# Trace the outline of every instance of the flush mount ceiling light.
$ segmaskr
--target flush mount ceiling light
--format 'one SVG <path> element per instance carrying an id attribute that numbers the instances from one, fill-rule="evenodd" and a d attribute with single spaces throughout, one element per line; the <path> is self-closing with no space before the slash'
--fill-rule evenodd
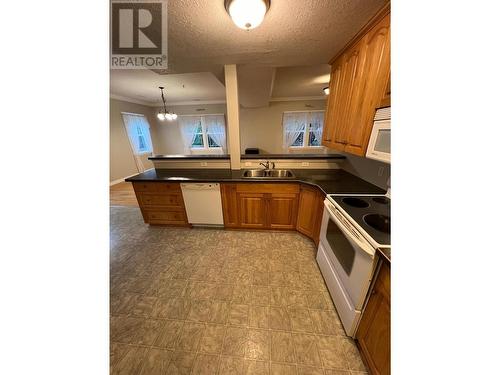
<path id="1" fill-rule="evenodd" d="M 166 103 L 163 90 L 164 90 L 164 87 L 158 87 L 161 91 L 161 96 L 163 104 L 163 110 L 160 110 L 157 116 L 159 120 L 164 121 L 164 120 L 171 121 L 177 119 L 177 114 L 168 112 L 166 107 Z"/>
<path id="2" fill-rule="evenodd" d="M 241 28 L 247 30 L 253 29 L 259 26 L 262 22 L 266 13 L 270 6 L 270 0 L 225 0 L 225 8 L 236 25 Z"/>
<path id="3" fill-rule="evenodd" d="M 325 88 L 324 86 L 323 91 L 325 95 L 329 95 L 330 94 L 330 90 L 328 86 L 326 87 Z"/>

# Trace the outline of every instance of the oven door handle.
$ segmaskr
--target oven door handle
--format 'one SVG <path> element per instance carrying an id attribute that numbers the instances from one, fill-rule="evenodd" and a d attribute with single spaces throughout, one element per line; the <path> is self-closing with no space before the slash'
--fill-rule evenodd
<path id="1" fill-rule="evenodd" d="M 363 239 L 363 241 L 353 235 L 349 232 L 334 212 L 331 210 L 329 202 L 325 202 L 325 207 L 327 210 L 329 215 L 334 221 L 339 228 L 348 239 L 349 241 L 353 241 L 354 243 L 371 257 L 373 258 L 375 254 L 375 249 L 368 243 Z"/>

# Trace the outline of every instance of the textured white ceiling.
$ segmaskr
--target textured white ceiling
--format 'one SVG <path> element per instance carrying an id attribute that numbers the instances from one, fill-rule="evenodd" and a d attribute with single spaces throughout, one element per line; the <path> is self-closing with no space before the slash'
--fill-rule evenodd
<path id="1" fill-rule="evenodd" d="M 211 72 L 160 75 L 148 70 L 112 70 L 110 74 L 111 78 L 111 93 L 113 97 L 125 100 L 129 99 L 148 105 L 158 105 L 161 101 L 158 86 L 165 86 L 166 100 L 173 104 L 189 104 L 219 102 L 225 102 L 225 87 Z M 322 65 L 274 68 L 251 65 L 244 65 L 238 66 L 238 77 L 239 99 L 241 105 L 246 108 L 267 106 L 270 100 L 312 97 L 323 97 L 323 89 L 329 81 L 330 65 Z"/>
<path id="2" fill-rule="evenodd" d="M 222 80 L 223 64 L 251 64 L 268 65 L 274 67 L 326 64 L 386 2 L 386 0 L 272 0 L 270 8 L 262 24 L 255 29 L 248 31 L 236 27 L 225 10 L 223 0 L 170 0 L 168 7 L 168 60 L 170 72 L 184 72 L 211 71 Z"/>
<path id="3" fill-rule="evenodd" d="M 238 97 L 240 105 L 246 108 L 253 108 L 266 106 L 268 105 L 273 86 L 276 69 L 268 66 L 242 65 L 237 66 L 238 88 Z"/>
<path id="4" fill-rule="evenodd" d="M 309 96 L 320 96 L 324 95 L 323 88 L 328 85 L 331 68 L 329 64 L 322 64 L 322 65 L 287 67 L 282 67 L 277 69 L 272 94 L 272 98 L 308 97 Z"/>
<path id="5" fill-rule="evenodd" d="M 156 105 L 161 103 L 161 95 L 158 86 L 165 86 L 166 101 L 172 104 L 174 102 L 187 104 L 198 101 L 207 102 L 213 101 L 218 102 L 225 101 L 225 87 L 211 72 L 159 75 L 149 70 L 111 70 L 110 75 L 110 89 L 112 96 L 127 98 L 149 105 Z"/>
<path id="6" fill-rule="evenodd" d="M 263 22 L 258 28 L 248 31 L 236 27 L 225 10 L 223 0 L 170 0 L 168 4 L 168 69 L 163 71 L 111 70 L 111 95 L 127 97 L 152 105 L 159 102 L 158 86 L 163 85 L 167 88 L 167 100 L 182 103 L 196 101 L 208 102 L 225 100 L 223 65 L 228 64 L 239 64 L 240 96 L 243 105 L 250 107 L 265 105 L 267 101 L 273 98 L 320 96 L 327 82 L 328 62 L 386 2 L 386 0 L 271 0 L 271 6 Z"/>

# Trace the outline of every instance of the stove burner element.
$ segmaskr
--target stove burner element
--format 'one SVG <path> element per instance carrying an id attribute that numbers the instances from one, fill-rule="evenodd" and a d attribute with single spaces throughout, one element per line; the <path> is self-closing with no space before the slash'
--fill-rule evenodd
<path id="1" fill-rule="evenodd" d="M 390 219 L 389 217 L 385 215 L 375 214 L 368 214 L 363 217 L 364 222 L 370 226 L 371 227 L 379 231 L 386 233 L 390 233 Z"/>
<path id="2" fill-rule="evenodd" d="M 389 199 L 385 197 L 376 197 L 372 198 L 376 203 L 383 204 L 387 204 L 389 203 Z"/>
<path id="3" fill-rule="evenodd" d="M 349 197 L 347 197 L 342 199 L 342 202 L 350 206 L 360 208 L 364 208 L 369 207 L 369 203 L 364 200 L 357 198 Z"/>

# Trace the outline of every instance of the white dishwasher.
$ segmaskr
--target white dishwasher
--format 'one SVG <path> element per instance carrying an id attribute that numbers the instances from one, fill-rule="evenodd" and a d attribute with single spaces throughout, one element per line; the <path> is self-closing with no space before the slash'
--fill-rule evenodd
<path id="1" fill-rule="evenodd" d="M 220 184 L 218 183 L 181 183 L 181 188 L 187 215 L 189 223 L 194 225 L 215 226 L 222 226 L 223 224 L 222 201 L 221 203 Z"/>

